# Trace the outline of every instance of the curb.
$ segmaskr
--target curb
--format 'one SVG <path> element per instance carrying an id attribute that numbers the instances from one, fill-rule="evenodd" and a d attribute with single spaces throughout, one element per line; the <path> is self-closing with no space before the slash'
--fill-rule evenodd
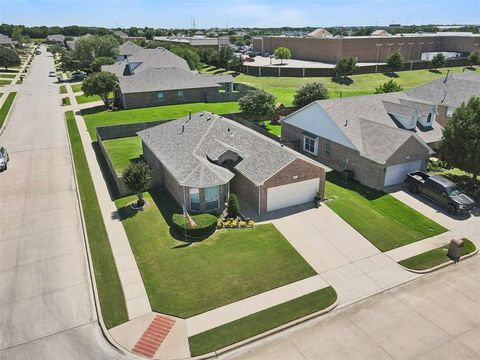
<path id="1" fill-rule="evenodd" d="M 450 260 L 431 268 L 423 270 L 417 270 L 408 268 L 398 263 L 402 268 L 410 272 L 418 274 L 426 274 L 431 273 L 435 271 L 456 263 L 455 261 L 451 260 Z M 479 251 L 479 248 L 474 251 L 466 255 L 461 256 L 459 260 L 460 261 L 464 260 L 476 255 Z"/>
<path id="2" fill-rule="evenodd" d="M 4 105 L 7 98 L 11 93 L 15 93 L 15 97 L 14 98 L 7 114 L 6 115 L 5 120 L 1 128 L 0 129 L 0 135 L 2 135 L 6 128 L 9 122 L 10 116 L 15 106 L 18 94 L 18 92 L 16 91 L 11 91 L 13 92 L 8 92 L 5 97 L 5 100 L 2 106 Z"/>

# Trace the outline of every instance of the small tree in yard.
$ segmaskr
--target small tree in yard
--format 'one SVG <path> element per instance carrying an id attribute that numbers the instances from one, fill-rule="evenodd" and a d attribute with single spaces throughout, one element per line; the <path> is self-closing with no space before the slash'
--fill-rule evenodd
<path id="1" fill-rule="evenodd" d="M 387 65 L 393 73 L 397 72 L 403 68 L 405 64 L 405 60 L 403 56 L 399 50 L 396 50 L 386 59 Z"/>
<path id="2" fill-rule="evenodd" d="M 472 183 L 475 184 L 476 179 L 480 172 L 480 97 L 474 97 L 469 100 L 467 104 L 463 103 L 456 109 L 450 121 L 448 121 L 443 131 L 443 137 L 440 146 L 440 152 L 442 159 L 446 161 L 450 164 L 472 174 Z"/>
<path id="3" fill-rule="evenodd" d="M 433 57 L 431 61 L 432 65 L 433 66 L 435 71 L 438 71 L 438 68 L 440 68 L 444 67 L 446 63 L 446 59 L 444 55 L 442 53 L 438 53 Z"/>
<path id="4" fill-rule="evenodd" d="M 247 115 L 252 116 L 261 116 L 270 115 L 274 113 L 275 107 L 275 97 L 271 94 L 263 90 L 257 90 L 251 92 L 239 99 L 238 103 L 242 112 Z"/>
<path id="5" fill-rule="evenodd" d="M 355 72 L 357 68 L 356 61 L 354 58 L 350 57 L 351 58 L 341 58 L 337 63 L 334 68 L 335 76 L 340 77 L 345 77 L 350 76 Z"/>
<path id="6" fill-rule="evenodd" d="M 99 72 L 90 75 L 86 77 L 82 84 L 82 90 L 86 96 L 90 96 L 97 95 L 101 97 L 105 105 L 108 106 L 108 94 L 113 91 L 118 81 L 117 75 L 107 72 Z"/>
<path id="7" fill-rule="evenodd" d="M 377 94 L 384 93 L 388 93 L 402 91 L 403 89 L 398 83 L 391 79 L 390 81 L 384 83 L 375 89 L 375 93 Z"/>
<path id="8" fill-rule="evenodd" d="M 2 46 L 0 46 L 0 66 L 5 68 L 7 71 L 9 67 L 20 66 L 21 62 L 20 58 L 17 52 L 13 49 L 8 47 Z"/>
<path id="9" fill-rule="evenodd" d="M 480 63 L 480 49 L 477 49 L 470 53 L 468 59 L 470 63 L 471 68 L 472 67 L 475 65 L 479 65 Z"/>
<path id="10" fill-rule="evenodd" d="M 143 198 L 143 192 L 147 190 L 151 186 L 152 180 L 149 167 L 146 163 L 141 161 L 141 162 L 130 163 L 128 167 L 123 171 L 122 177 L 129 189 L 130 189 L 136 193 L 138 200 L 136 204 L 137 207 L 142 207 L 145 202 Z"/>
<path id="11" fill-rule="evenodd" d="M 318 82 L 314 82 L 306 84 L 297 91 L 294 97 L 293 104 L 297 107 L 301 108 L 315 101 L 319 100 L 328 99 L 328 91 L 326 87 L 322 84 Z"/>
<path id="12" fill-rule="evenodd" d="M 229 195 L 228 204 L 228 216 L 233 218 L 237 218 L 239 214 L 239 204 L 238 199 L 236 195 L 232 193 L 232 194 Z"/>
<path id="13" fill-rule="evenodd" d="M 94 59 L 90 66 L 91 71 L 94 72 L 100 72 L 101 70 L 102 65 L 111 65 L 115 63 L 115 60 L 111 57 L 98 57 Z"/>
<path id="14" fill-rule="evenodd" d="M 283 60 L 287 60 L 291 58 L 291 52 L 288 48 L 284 47 L 279 47 L 274 50 L 274 55 L 276 59 L 280 59 L 281 60 L 281 64 L 283 64 Z"/>

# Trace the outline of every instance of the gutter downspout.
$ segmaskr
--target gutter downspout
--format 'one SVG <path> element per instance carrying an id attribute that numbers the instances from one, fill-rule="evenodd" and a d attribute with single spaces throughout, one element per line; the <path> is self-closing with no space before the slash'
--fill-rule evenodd
<path id="1" fill-rule="evenodd" d="M 261 211 L 261 207 L 260 209 L 261 203 L 261 186 L 257 187 L 259 188 L 258 195 L 258 215 L 260 215 Z"/>

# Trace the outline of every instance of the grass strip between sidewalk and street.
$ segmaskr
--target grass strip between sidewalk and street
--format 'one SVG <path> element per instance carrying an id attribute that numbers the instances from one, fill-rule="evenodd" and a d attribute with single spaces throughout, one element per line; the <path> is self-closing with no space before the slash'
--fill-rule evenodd
<path id="1" fill-rule="evenodd" d="M 0 109 L 0 128 L 2 127 L 8 114 L 17 93 L 16 92 L 12 92 L 10 93 L 9 93 L 4 103 Z"/>
<path id="2" fill-rule="evenodd" d="M 447 256 L 449 244 L 444 246 L 440 247 L 415 256 L 409 258 L 401 261 L 400 260 L 399 264 L 409 269 L 414 270 L 425 270 L 430 269 L 437 266 L 445 263 L 452 260 Z M 463 239 L 464 243 L 464 250 L 463 255 L 467 255 L 475 251 L 476 249 L 475 245 L 471 241 L 467 239 Z"/>
<path id="3" fill-rule="evenodd" d="M 197 356 L 218 350 L 265 332 L 295 320 L 324 309 L 335 303 L 337 296 L 335 290 L 331 287 L 322 289 L 275 306 L 223 325 L 193 336 L 189 337 L 189 345 L 192 356 Z"/>
<path id="4" fill-rule="evenodd" d="M 109 240 L 102 217 L 95 190 L 88 166 L 79 131 L 72 111 L 69 111 L 64 113 L 71 145 L 83 212 L 93 265 L 101 309 L 104 321 L 107 328 L 111 328 L 129 320 L 128 316 L 123 291 L 117 271 L 112 252 Z"/>
<path id="5" fill-rule="evenodd" d="M 60 85 L 59 90 L 61 94 L 65 94 L 67 93 L 67 89 L 65 85 Z"/>

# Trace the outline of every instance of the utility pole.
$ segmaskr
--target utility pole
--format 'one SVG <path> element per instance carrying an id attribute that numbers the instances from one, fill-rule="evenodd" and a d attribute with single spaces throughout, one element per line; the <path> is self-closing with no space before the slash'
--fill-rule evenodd
<path id="1" fill-rule="evenodd" d="M 425 42 L 419 42 L 418 44 L 420 45 L 419 58 L 420 60 L 422 55 L 422 50 L 424 43 Z M 411 69 L 409 70 L 412 70 L 413 66 L 413 60 L 411 64 Z"/>
<path id="2" fill-rule="evenodd" d="M 389 46 L 388 58 L 391 54 L 391 47 L 395 44 L 391 43 L 387 43 L 386 45 Z"/>
<path id="3" fill-rule="evenodd" d="M 402 53 L 402 46 L 405 44 L 403 43 L 398 43 L 400 53 Z"/>
<path id="4" fill-rule="evenodd" d="M 412 47 L 414 44 L 414 42 L 409 42 L 411 43 L 408 43 L 409 46 L 408 61 L 412 62 L 411 63 L 410 70 L 411 70 L 413 66 L 413 62 L 411 60 L 411 53 Z"/>
<path id="5" fill-rule="evenodd" d="M 376 73 L 378 69 L 379 57 L 380 49 L 383 44 L 379 43 L 380 44 L 376 44 L 377 50 L 376 64 L 375 69 L 375 73 Z"/>

